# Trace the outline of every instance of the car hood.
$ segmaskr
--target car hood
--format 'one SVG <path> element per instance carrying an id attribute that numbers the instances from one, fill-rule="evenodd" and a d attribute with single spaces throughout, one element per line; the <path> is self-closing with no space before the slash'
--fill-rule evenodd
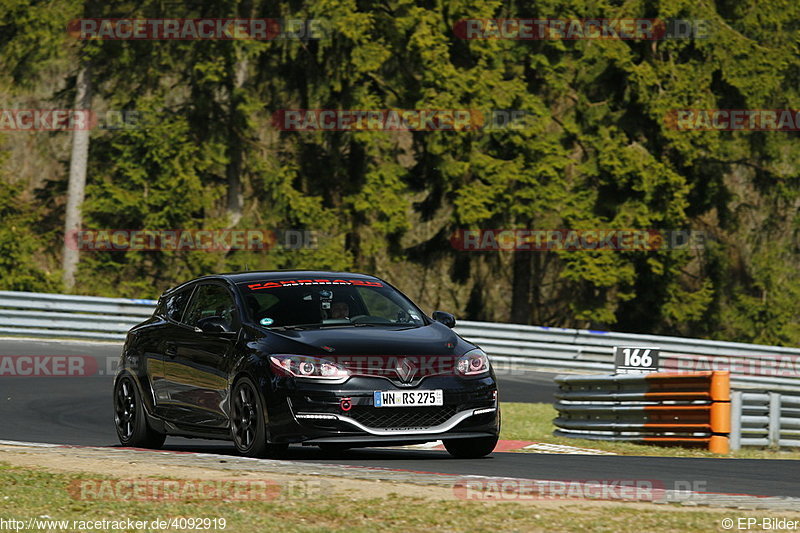
<path id="1" fill-rule="evenodd" d="M 453 330 L 439 323 L 433 323 L 425 326 L 410 328 L 402 328 L 378 326 L 347 327 L 281 331 L 271 330 L 263 340 L 267 344 L 266 349 L 271 353 L 291 353 L 305 355 L 332 355 L 336 356 L 351 355 L 432 355 L 440 356 L 451 355 L 459 356 L 475 347 L 460 338 Z"/>

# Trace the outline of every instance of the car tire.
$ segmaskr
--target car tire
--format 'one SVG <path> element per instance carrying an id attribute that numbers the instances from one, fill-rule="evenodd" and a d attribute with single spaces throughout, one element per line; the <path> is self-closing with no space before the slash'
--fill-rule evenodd
<path id="1" fill-rule="evenodd" d="M 252 380 L 244 376 L 235 383 L 231 399 L 231 412 L 230 416 L 231 436 L 237 451 L 241 455 L 247 457 L 276 457 L 283 456 L 288 448 L 288 443 L 268 443 L 266 426 L 264 420 L 264 408 L 261 396 Z"/>
<path id="2" fill-rule="evenodd" d="M 496 446 L 498 441 L 498 436 L 492 437 L 484 437 L 444 440 L 443 443 L 445 448 L 453 457 L 465 459 L 469 459 L 480 458 L 490 454 Z"/>
<path id="3" fill-rule="evenodd" d="M 159 449 L 164 443 L 166 435 L 153 429 L 149 426 L 141 396 L 131 376 L 123 376 L 117 382 L 114 389 L 114 411 L 115 425 L 119 441 L 123 446 L 132 447 Z"/>

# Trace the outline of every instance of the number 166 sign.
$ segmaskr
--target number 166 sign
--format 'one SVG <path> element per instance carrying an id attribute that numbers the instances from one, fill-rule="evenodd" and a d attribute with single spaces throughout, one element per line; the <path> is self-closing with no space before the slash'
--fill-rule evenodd
<path id="1" fill-rule="evenodd" d="M 636 373 L 646 373 L 658 371 L 659 348 L 623 347 L 615 347 L 615 372 L 619 374 Z"/>

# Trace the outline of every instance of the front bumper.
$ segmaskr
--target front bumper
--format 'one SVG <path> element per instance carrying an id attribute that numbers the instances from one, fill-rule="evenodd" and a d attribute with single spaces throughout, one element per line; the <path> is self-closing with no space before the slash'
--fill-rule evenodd
<path id="1" fill-rule="evenodd" d="M 348 443 L 352 445 L 385 445 L 397 443 L 418 443 L 444 439 L 495 436 L 499 434 L 499 418 L 496 383 L 493 375 L 480 378 L 462 378 L 454 376 L 430 376 L 412 387 L 401 386 L 388 379 L 379 377 L 356 376 L 339 385 L 303 381 L 292 378 L 275 378 L 269 420 L 270 434 L 272 442 L 301 442 L 305 444 L 316 444 L 324 442 Z M 392 390 L 407 391 L 443 389 L 443 406 L 411 407 L 373 407 L 373 392 Z"/>

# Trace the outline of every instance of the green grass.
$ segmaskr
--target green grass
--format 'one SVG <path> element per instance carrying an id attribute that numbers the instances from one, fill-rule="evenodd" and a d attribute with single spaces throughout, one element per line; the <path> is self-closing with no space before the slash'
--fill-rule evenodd
<path id="1" fill-rule="evenodd" d="M 537 403 L 505 403 L 501 403 L 502 419 L 501 439 L 524 440 L 589 448 L 612 452 L 623 455 L 635 455 L 685 457 L 725 457 L 771 459 L 800 459 L 800 450 L 794 449 L 780 451 L 760 448 L 744 448 L 725 456 L 721 456 L 702 449 L 675 447 L 663 447 L 622 442 L 588 440 L 553 436 L 554 427 L 553 422 L 558 413 L 551 404 Z"/>
<path id="2" fill-rule="evenodd" d="M 356 532 L 393 531 L 468 531 L 472 532 L 521 531 L 568 531 L 638 533 L 642 531 L 676 532 L 718 531 L 721 519 L 753 516 L 759 513 L 727 510 L 658 509 L 654 512 L 626 504 L 585 504 L 579 501 L 487 504 L 480 502 L 442 499 L 432 500 L 394 494 L 379 498 L 357 499 L 338 492 L 260 502 L 187 501 L 179 502 L 77 501 L 66 490 L 72 480 L 97 479 L 95 475 L 53 473 L 26 468 L 11 467 L 0 462 L 0 517 L 22 520 L 32 517 L 43 517 L 61 520 L 148 520 L 181 517 L 226 518 L 226 532 L 283 531 L 352 531 Z"/>

